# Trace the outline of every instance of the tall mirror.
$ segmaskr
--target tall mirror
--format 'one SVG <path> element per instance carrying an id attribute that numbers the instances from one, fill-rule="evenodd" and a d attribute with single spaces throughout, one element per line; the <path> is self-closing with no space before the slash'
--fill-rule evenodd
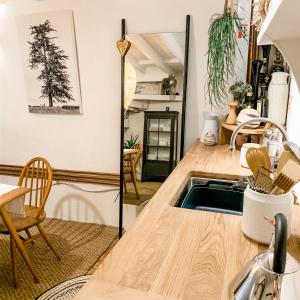
<path id="1" fill-rule="evenodd" d="M 123 173 L 123 203 L 129 205 L 142 206 L 152 197 L 179 162 L 182 154 L 184 143 L 184 123 L 187 79 L 187 62 L 188 40 L 187 31 L 181 32 L 137 33 L 127 33 L 125 39 L 130 42 L 130 48 L 125 57 L 124 64 L 124 108 Z"/>

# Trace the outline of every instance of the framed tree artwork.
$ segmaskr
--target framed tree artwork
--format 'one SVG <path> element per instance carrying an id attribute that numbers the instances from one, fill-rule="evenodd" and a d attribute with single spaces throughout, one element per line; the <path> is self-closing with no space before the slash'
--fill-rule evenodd
<path id="1" fill-rule="evenodd" d="M 24 67 L 25 81 L 28 94 L 28 104 L 29 112 L 34 113 L 59 114 L 80 114 L 82 111 L 79 74 L 78 69 L 73 17 L 72 10 L 62 10 L 60 11 L 50 12 L 20 16 L 17 17 L 17 21 Z"/>

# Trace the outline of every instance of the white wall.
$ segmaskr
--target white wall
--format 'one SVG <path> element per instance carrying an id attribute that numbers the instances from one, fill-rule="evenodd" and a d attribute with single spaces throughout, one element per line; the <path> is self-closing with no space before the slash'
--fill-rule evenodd
<path id="1" fill-rule="evenodd" d="M 198 1 L 166 0 L 162 1 L 118 0 L 103 1 L 95 0 L 9 0 L 6 5 L 0 5 L 0 106 L 0 162 L 7 164 L 24 164 L 31 156 L 40 155 L 47 157 L 54 167 L 60 168 L 106 172 L 118 172 L 119 160 L 119 134 L 120 70 L 120 58 L 114 43 L 120 38 L 121 18 L 127 18 L 128 32 L 160 32 L 183 31 L 185 27 L 185 14 L 192 14 L 191 25 L 190 58 L 187 107 L 186 150 L 200 134 L 200 113 L 204 105 L 204 88 L 206 69 L 207 34 L 210 16 L 223 10 L 223 0 Z M 83 114 L 71 116 L 29 114 L 27 108 L 27 100 L 15 19 L 16 15 L 27 14 L 61 9 L 72 9 L 74 14 L 83 104 Z M 67 187 L 53 187 L 50 206 L 57 207 L 64 200 L 80 199 L 79 193 Z M 108 201 L 107 206 L 112 210 L 116 208 L 113 202 L 115 193 L 100 194 L 96 197 L 86 193 L 84 197 L 93 203 L 97 201 Z M 106 223 L 115 223 L 115 218 L 107 218 Z M 48 211 L 56 211 L 50 207 Z"/>
<path id="2" fill-rule="evenodd" d="M 295 143 L 299 146 L 300 146 L 300 124 L 299 120 L 300 116 L 300 93 L 298 89 L 297 85 L 294 79 L 292 78 L 291 82 L 290 91 L 289 108 L 288 112 L 287 125 L 287 129 L 289 137 L 289 139 Z M 299 198 L 300 196 L 300 183 L 298 183 L 295 189 L 298 196 Z"/>
<path id="3" fill-rule="evenodd" d="M 300 116 L 300 93 L 297 87 L 297 85 L 294 79 L 292 78 L 291 82 L 290 91 L 289 108 L 288 112 L 287 127 L 288 132 L 290 140 L 291 140 L 300 146 L 300 124 L 299 120 Z"/>

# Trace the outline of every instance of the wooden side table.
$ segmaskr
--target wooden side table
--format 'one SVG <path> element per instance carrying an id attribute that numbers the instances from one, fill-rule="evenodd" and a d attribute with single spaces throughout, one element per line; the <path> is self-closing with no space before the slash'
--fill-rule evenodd
<path id="1" fill-rule="evenodd" d="M 219 132 L 219 143 L 220 145 L 229 144 L 230 142 L 231 136 L 233 132 L 238 126 L 239 125 L 229 125 L 224 122 L 226 121 L 221 121 L 221 126 Z M 257 128 L 252 129 L 248 128 L 242 128 L 239 132 L 239 134 L 246 134 L 255 135 L 259 136 L 259 143 L 262 144 L 263 142 L 263 135 L 266 130 L 270 129 L 270 124 L 266 124 L 265 126 L 261 126 Z"/>

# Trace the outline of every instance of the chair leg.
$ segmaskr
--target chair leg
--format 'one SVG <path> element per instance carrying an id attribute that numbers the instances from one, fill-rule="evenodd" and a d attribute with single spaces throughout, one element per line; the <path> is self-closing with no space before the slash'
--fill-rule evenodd
<path id="1" fill-rule="evenodd" d="M 140 197 L 137 187 L 136 176 L 134 171 L 133 170 L 131 174 L 132 182 L 133 182 L 136 194 L 136 198 L 139 199 L 140 199 Z"/>
<path id="2" fill-rule="evenodd" d="M 61 259 L 58 254 L 57 252 L 51 243 L 44 229 L 41 224 L 38 224 L 37 226 L 40 233 L 49 247 L 52 251 L 58 260 L 61 261 Z"/>
<path id="3" fill-rule="evenodd" d="M 12 266 L 13 280 L 14 288 L 17 288 L 17 280 L 16 273 L 17 269 L 16 260 L 16 245 L 14 241 L 12 236 L 10 236 L 10 242 L 11 258 Z"/>
<path id="4" fill-rule="evenodd" d="M 29 230 L 30 229 L 25 229 L 25 231 L 29 239 L 33 237 L 32 236 Z M 31 241 L 32 246 L 34 243 L 34 241 Z"/>
<path id="5" fill-rule="evenodd" d="M 127 187 L 125 182 L 124 180 L 124 186 L 125 192 L 127 195 Z"/>
<path id="6" fill-rule="evenodd" d="M 35 282 L 38 283 L 39 281 L 34 271 L 29 257 L 26 251 L 23 243 L 19 237 L 19 236 L 16 230 L 10 217 L 6 211 L 4 206 L 0 206 L 0 213 L 5 224 L 9 230 L 12 238 L 13 238 L 17 248 L 19 249 L 21 255 L 28 267 L 32 275 Z"/>

